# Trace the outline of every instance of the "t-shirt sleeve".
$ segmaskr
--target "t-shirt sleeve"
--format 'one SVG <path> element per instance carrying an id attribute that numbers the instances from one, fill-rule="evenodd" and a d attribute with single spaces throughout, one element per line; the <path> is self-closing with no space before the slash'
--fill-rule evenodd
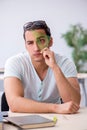
<path id="1" fill-rule="evenodd" d="M 76 67 L 74 63 L 75 62 L 70 61 L 72 60 L 66 59 L 65 59 L 62 64 L 62 70 L 65 76 L 68 77 L 77 77 L 77 72 Z"/>
<path id="2" fill-rule="evenodd" d="M 77 77 L 77 72 L 76 67 L 73 61 L 66 57 L 67 56 L 62 56 L 58 54 L 55 55 L 56 61 L 61 70 L 65 76 L 66 77 Z"/>
<path id="3" fill-rule="evenodd" d="M 13 58 L 10 58 L 6 61 L 5 66 L 4 78 L 9 77 L 16 77 L 20 79 L 21 81 L 22 77 L 22 67 L 20 62 L 22 62 L 20 60 L 15 57 L 11 57 Z"/>

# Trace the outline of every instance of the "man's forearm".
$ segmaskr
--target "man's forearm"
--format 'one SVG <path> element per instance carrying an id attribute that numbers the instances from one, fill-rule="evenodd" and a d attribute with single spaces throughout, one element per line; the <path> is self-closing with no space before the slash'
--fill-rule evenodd
<path id="1" fill-rule="evenodd" d="M 79 87 L 77 84 L 78 88 L 76 87 L 75 89 L 74 84 L 72 81 L 72 85 L 64 75 L 60 69 L 56 64 L 55 67 L 53 69 L 54 74 L 58 88 L 59 91 L 62 98 L 64 102 L 70 101 L 71 100 L 77 102 L 79 105 L 80 102 L 80 98 Z"/>
<path id="2" fill-rule="evenodd" d="M 23 97 L 16 97 L 16 99 L 13 99 L 16 101 L 11 102 L 10 106 L 10 110 L 13 112 L 22 112 L 37 113 L 47 113 L 51 112 L 51 114 L 54 110 L 54 104 L 49 103 L 45 103 L 39 102 L 29 99 L 27 99 Z"/>
<path id="3" fill-rule="evenodd" d="M 76 113 L 78 111 L 79 107 L 77 104 L 71 101 L 66 103 L 60 104 L 45 103 L 39 102 L 33 100 L 27 99 L 23 97 L 19 97 L 15 100 L 14 105 L 13 103 L 11 108 L 10 106 L 10 108 L 12 112 L 16 112 L 31 113 L 60 113 L 64 114 L 71 113 L 69 114 Z"/>

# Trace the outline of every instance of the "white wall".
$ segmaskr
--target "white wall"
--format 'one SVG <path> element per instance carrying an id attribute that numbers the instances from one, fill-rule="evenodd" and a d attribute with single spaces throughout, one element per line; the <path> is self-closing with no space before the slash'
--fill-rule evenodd
<path id="1" fill-rule="evenodd" d="M 29 21 L 41 19 L 46 20 L 46 21 L 50 27 L 54 38 L 54 46 L 51 48 L 56 52 L 58 52 L 62 54 L 67 56 L 67 57 L 71 58 L 71 49 L 68 47 L 63 39 L 61 39 L 61 33 L 66 32 L 69 27 L 70 24 L 74 24 L 81 23 L 86 29 L 87 27 L 87 0 L 0 0 L 0 67 L 4 67 L 5 62 L 7 58 L 15 54 L 25 50 L 24 47 L 24 41 L 22 35 L 23 31 L 22 27 L 24 23 Z"/>

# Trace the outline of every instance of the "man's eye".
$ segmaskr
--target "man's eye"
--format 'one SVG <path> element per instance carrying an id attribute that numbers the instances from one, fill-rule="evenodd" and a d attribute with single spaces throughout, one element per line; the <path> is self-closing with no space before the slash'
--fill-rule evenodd
<path id="1" fill-rule="evenodd" d="M 45 39 L 42 39 L 41 37 L 40 41 L 41 43 L 45 43 Z"/>
<path id="2" fill-rule="evenodd" d="M 28 41 L 27 44 L 28 45 L 30 45 L 34 43 L 32 41 Z"/>

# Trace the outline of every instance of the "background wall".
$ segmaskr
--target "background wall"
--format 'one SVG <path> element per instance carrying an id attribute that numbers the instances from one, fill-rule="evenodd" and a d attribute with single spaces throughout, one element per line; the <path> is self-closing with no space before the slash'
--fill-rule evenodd
<path id="1" fill-rule="evenodd" d="M 52 48 L 54 51 L 62 54 L 67 56 L 67 57 L 71 58 L 71 48 L 68 47 L 65 42 L 61 37 L 61 34 L 67 31 L 69 27 L 70 24 L 74 24 L 81 23 L 83 27 L 87 28 L 87 0 L 0 0 L 0 68 L 4 67 L 5 62 L 7 58 L 22 51 L 25 51 L 24 46 L 24 41 L 22 36 L 23 30 L 23 24 L 29 21 L 41 19 L 46 20 L 47 23 L 51 29 L 52 33 L 52 35 L 54 38 L 54 44 Z"/>

